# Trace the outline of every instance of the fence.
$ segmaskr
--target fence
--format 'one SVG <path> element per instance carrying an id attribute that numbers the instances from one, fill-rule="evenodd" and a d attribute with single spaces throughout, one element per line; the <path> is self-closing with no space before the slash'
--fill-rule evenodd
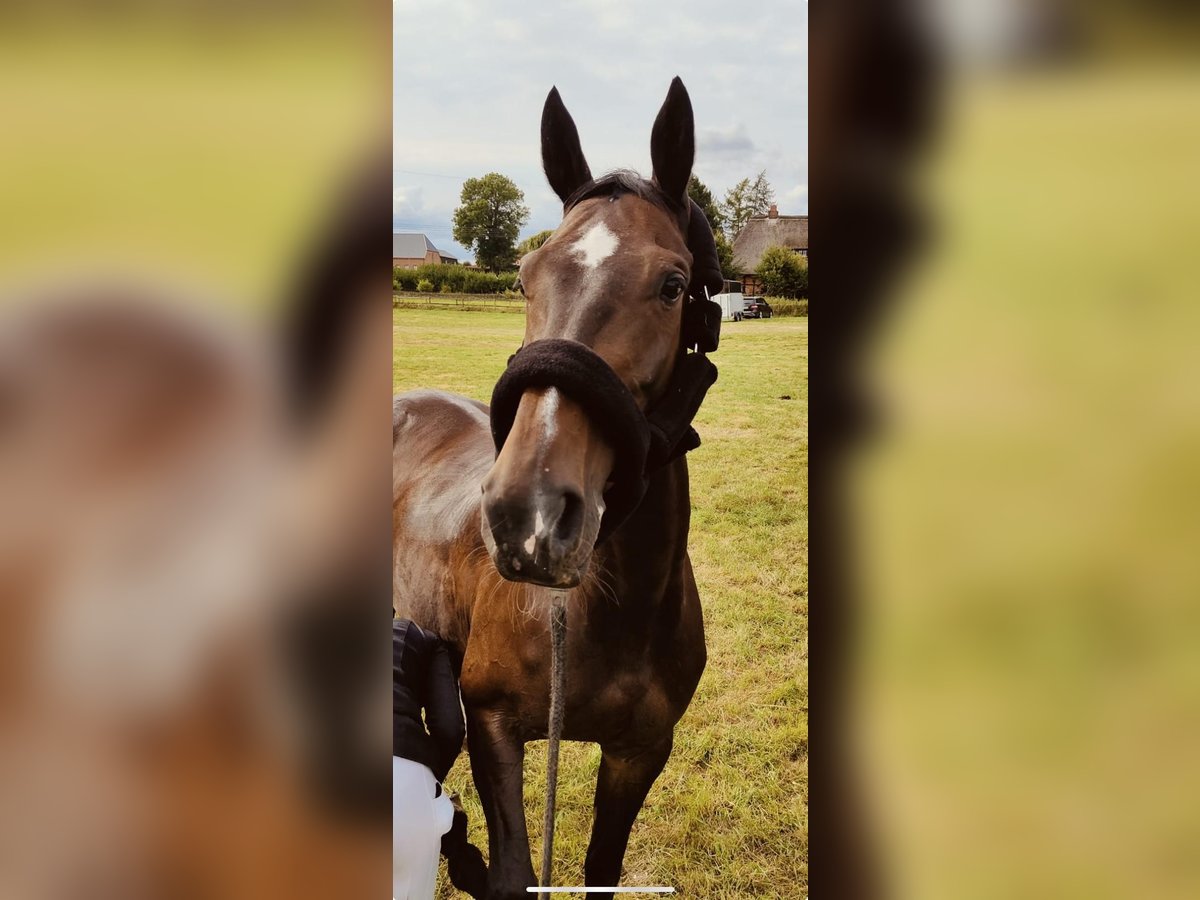
<path id="1" fill-rule="evenodd" d="M 524 298 L 495 294 L 480 294 L 421 292 L 393 292 L 393 307 L 399 309 L 409 308 L 424 309 L 450 309 L 462 311 L 492 311 L 522 313 L 526 311 Z M 774 316 L 783 317 L 794 316 L 807 317 L 809 303 L 808 298 L 793 299 L 769 297 L 768 301 L 771 305 Z"/>
<path id="2" fill-rule="evenodd" d="M 525 300 L 520 297 L 512 297 L 501 295 L 423 292 L 393 292 L 393 308 L 450 309 L 465 311 L 495 311 L 521 313 L 525 313 Z"/>

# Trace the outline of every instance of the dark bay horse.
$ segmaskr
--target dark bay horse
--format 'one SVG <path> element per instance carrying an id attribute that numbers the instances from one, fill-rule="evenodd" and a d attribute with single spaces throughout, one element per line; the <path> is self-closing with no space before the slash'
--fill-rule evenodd
<path id="1" fill-rule="evenodd" d="M 487 820 L 490 852 L 488 898 L 519 898 L 535 883 L 522 798 L 524 744 L 547 735 L 550 656 L 549 589 L 569 587 L 565 739 L 599 743 L 602 752 L 585 873 L 588 886 L 618 885 L 630 830 L 648 791 L 670 756 L 674 728 L 692 698 L 706 661 L 702 611 L 687 550 L 690 508 L 687 464 L 681 454 L 652 473 L 641 500 L 609 538 L 598 543 L 619 452 L 612 428 L 565 391 L 551 386 L 525 389 L 498 454 L 486 405 L 431 389 L 399 395 L 393 403 L 394 604 L 399 613 L 449 639 L 459 657 L 471 766 Z M 685 194 L 694 156 L 693 108 L 681 82 L 675 78 L 652 130 L 653 181 L 622 174 L 593 180 L 570 115 L 553 89 L 542 112 L 543 169 L 567 212 L 547 244 L 523 258 L 519 277 L 528 302 L 525 346 L 550 338 L 582 344 L 606 363 L 643 413 L 662 400 L 687 354 L 686 307 L 719 280 L 710 228 Z"/>

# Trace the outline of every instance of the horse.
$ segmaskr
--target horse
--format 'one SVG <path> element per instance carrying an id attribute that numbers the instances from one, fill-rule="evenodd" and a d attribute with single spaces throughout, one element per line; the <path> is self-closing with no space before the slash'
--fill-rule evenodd
<path id="1" fill-rule="evenodd" d="M 393 597 L 395 610 L 448 640 L 460 671 L 471 770 L 486 817 L 489 852 L 487 896 L 492 899 L 525 897 L 534 880 L 522 796 L 525 743 L 548 736 L 550 591 L 568 590 L 564 740 L 599 743 L 602 753 L 584 874 L 588 887 L 617 886 L 632 824 L 671 752 L 674 729 L 691 701 L 706 662 L 703 614 L 687 548 L 691 504 L 685 452 L 699 440 L 666 439 L 655 467 L 636 448 L 637 419 L 693 390 L 685 427 L 716 372 L 699 350 L 717 348 L 706 291 L 719 291 L 720 275 L 711 228 L 687 194 L 695 147 L 693 110 L 686 90 L 676 77 L 656 118 L 651 134 L 652 180 L 623 171 L 593 180 L 576 127 L 556 88 L 546 98 L 541 121 L 542 164 L 549 183 L 564 204 L 564 218 L 552 237 L 520 262 L 519 285 L 528 303 L 524 340 L 490 405 L 437 390 L 417 390 L 393 398 Z M 539 374 L 501 391 L 507 377 L 539 347 L 547 348 Z M 697 391 L 683 374 L 700 366 L 712 371 Z M 575 373 L 561 382 L 552 377 L 557 364 Z"/>

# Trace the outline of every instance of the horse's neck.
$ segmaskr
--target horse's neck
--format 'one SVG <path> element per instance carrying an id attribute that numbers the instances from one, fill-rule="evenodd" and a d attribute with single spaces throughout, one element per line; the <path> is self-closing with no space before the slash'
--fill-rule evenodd
<path id="1" fill-rule="evenodd" d="M 681 458 L 652 477 L 644 500 L 605 545 L 598 549 L 594 563 L 596 575 L 589 593 L 589 614 L 639 624 L 651 622 L 657 610 L 668 611 L 680 602 L 680 597 L 670 589 L 678 580 L 687 541 L 690 513 L 690 503 L 686 462 Z"/>

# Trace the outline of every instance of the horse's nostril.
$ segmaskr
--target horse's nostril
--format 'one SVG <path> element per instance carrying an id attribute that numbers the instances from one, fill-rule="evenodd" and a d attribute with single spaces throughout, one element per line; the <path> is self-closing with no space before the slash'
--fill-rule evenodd
<path id="1" fill-rule="evenodd" d="M 583 501 L 580 495 L 572 491 L 568 491 L 563 493 L 563 509 L 554 527 L 554 535 L 557 541 L 567 545 L 573 545 L 578 539 L 582 530 L 583 516 Z"/>

